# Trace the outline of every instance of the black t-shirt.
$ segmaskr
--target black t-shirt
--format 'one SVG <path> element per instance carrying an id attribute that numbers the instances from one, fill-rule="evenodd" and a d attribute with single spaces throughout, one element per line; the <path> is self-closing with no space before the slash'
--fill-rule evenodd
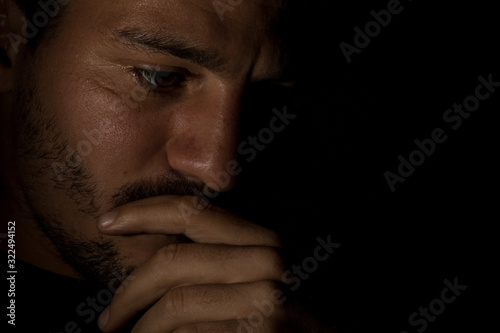
<path id="1" fill-rule="evenodd" d="M 7 307 L 11 307 L 10 302 L 15 299 L 15 325 L 7 324 L 7 332 L 68 333 L 99 332 L 97 322 L 99 315 L 110 302 L 112 295 L 112 288 L 62 276 L 49 272 L 17 260 L 16 264 L 17 274 L 7 274 L 7 290 L 12 290 L 7 301 Z M 13 290 L 11 283 L 15 279 L 15 287 Z M 12 309 L 7 309 L 7 314 L 12 313 Z M 12 316 L 6 319 L 11 320 Z"/>

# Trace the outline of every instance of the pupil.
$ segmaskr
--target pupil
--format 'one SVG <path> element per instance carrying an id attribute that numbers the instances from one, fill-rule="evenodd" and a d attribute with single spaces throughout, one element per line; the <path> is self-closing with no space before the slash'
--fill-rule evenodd
<path id="1" fill-rule="evenodd" d="M 167 83 L 171 83 L 169 82 L 172 81 L 172 74 L 170 73 L 164 72 L 160 72 L 155 75 L 155 85 L 160 86 L 163 84 Z"/>
<path id="2" fill-rule="evenodd" d="M 141 73 L 144 78 L 148 83 L 157 88 L 167 88 L 170 86 L 178 84 L 180 80 L 179 76 L 175 73 L 167 72 L 159 72 L 147 70 L 142 70 Z"/>

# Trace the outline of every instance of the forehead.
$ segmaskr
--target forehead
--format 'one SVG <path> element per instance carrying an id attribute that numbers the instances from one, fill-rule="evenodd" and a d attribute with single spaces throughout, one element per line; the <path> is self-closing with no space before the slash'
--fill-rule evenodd
<path id="1" fill-rule="evenodd" d="M 224 33 L 235 29 L 241 32 L 248 29 L 259 29 L 268 23 L 273 14 L 281 7 L 280 1 L 274 0 L 267 1 L 261 0 L 221 0 L 217 1 L 207 0 L 110 0 L 103 1 L 94 0 L 74 0 L 73 4 L 81 14 L 90 14 L 97 19 L 103 19 L 110 23 L 119 23 L 140 24 L 155 28 L 182 29 L 183 31 L 200 32 L 200 29 L 206 31 L 207 27 L 220 33 Z"/>
<path id="2" fill-rule="evenodd" d="M 279 12 L 283 7 L 282 0 L 133 0 L 74 0 L 68 9 L 68 18 L 74 23 L 79 22 L 105 36 L 111 37 L 118 32 L 123 31 L 136 30 L 148 34 L 159 36 L 165 33 L 179 36 L 195 45 L 221 51 L 228 56 L 245 55 L 248 59 L 266 58 L 266 52 L 269 63 L 269 58 L 277 58 L 276 40 L 272 32 Z M 242 60 L 234 59 L 235 63 Z"/>

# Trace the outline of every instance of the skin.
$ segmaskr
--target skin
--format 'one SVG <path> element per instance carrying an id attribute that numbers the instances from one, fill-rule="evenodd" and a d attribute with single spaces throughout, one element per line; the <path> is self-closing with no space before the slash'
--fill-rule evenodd
<path id="1" fill-rule="evenodd" d="M 254 302 L 273 302 L 272 310 L 253 332 L 285 332 L 284 322 L 300 332 L 302 323 L 307 323 L 307 332 L 319 331 L 319 325 L 279 294 L 285 269 L 280 253 L 280 239 L 273 231 L 244 220 L 209 204 L 198 196 L 205 187 L 225 192 L 235 185 L 233 166 L 236 156 L 240 104 L 248 85 L 279 75 L 282 65 L 280 53 L 268 31 L 269 19 L 281 4 L 271 1 L 244 1 L 221 18 L 209 0 L 174 0 L 112 1 L 76 0 L 70 4 L 58 27 L 33 54 L 21 43 L 16 50 L 7 38 L 9 32 L 22 36 L 22 14 L 10 0 L 0 1 L 1 46 L 10 61 L 1 65 L 0 102 L 2 113 L 2 175 L 4 220 L 16 218 L 16 258 L 56 273 L 76 278 L 94 279 L 105 285 L 115 271 L 131 273 L 98 321 L 103 332 L 117 331 L 134 319 L 138 319 L 132 332 L 234 332 L 241 328 L 241 320 L 257 310 Z M 142 35 L 164 40 L 174 35 L 211 54 L 210 61 L 202 65 L 191 60 L 131 43 L 130 37 Z M 188 81 L 152 91 L 135 67 L 166 72 L 181 72 Z M 130 38 L 126 42 L 118 37 L 118 30 Z M 221 172 L 229 181 L 220 181 Z"/>

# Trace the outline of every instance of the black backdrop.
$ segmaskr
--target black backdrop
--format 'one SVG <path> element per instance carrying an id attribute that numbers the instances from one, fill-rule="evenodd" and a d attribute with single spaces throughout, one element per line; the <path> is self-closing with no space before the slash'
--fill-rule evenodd
<path id="1" fill-rule="evenodd" d="M 318 237 L 342 244 L 304 280 L 294 295 L 301 298 L 324 320 L 333 324 L 339 333 L 375 332 L 400 333 L 488 332 L 499 329 L 493 322 L 498 317 L 497 276 L 494 272 L 498 266 L 497 223 L 498 122 L 494 116 L 499 110 L 500 87 L 455 131 L 442 119 L 445 111 L 474 93 L 480 75 L 500 81 L 499 21 L 494 2 L 441 2 L 425 0 L 402 0 L 403 11 L 395 16 L 348 65 L 339 45 L 343 42 L 353 44 L 356 26 L 363 29 L 373 18 L 370 12 L 386 9 L 389 1 L 342 1 L 310 0 L 293 21 L 298 55 L 293 72 L 299 79 L 297 88 L 292 93 L 281 90 L 258 88 L 249 94 L 242 120 L 242 140 L 268 127 L 274 108 L 298 115 L 250 162 L 244 164 L 238 188 L 215 199 L 216 203 L 254 221 L 278 230 L 283 236 L 292 264 L 301 265 L 304 259 L 314 255 Z M 40 282 L 31 286 L 31 277 L 19 274 L 18 323 L 37 323 L 41 332 L 45 321 L 61 319 L 60 329 L 67 320 L 78 319 L 73 305 L 58 308 L 57 313 L 49 306 L 34 313 L 23 310 L 33 297 L 55 303 L 64 296 L 53 292 Z M 447 142 L 438 145 L 434 153 L 392 192 L 383 176 L 386 171 L 397 172 L 399 155 L 406 157 L 417 148 L 414 141 L 428 139 L 435 128 L 443 128 L 448 136 Z M 439 299 L 446 280 L 452 282 L 468 287 L 423 329 L 422 325 L 410 325 L 409 316 Z M 76 302 L 84 300 L 90 294 L 82 288 Z"/>
<path id="2" fill-rule="evenodd" d="M 218 198 L 218 203 L 248 218 L 276 229 L 282 233 L 296 265 L 313 255 L 317 237 L 326 238 L 329 234 L 341 246 L 306 279 L 296 293 L 306 298 L 322 317 L 334 323 L 340 332 L 476 332 L 485 331 L 495 315 L 495 282 L 491 275 L 499 260 L 495 250 L 497 187 L 498 122 L 494 116 L 499 110 L 500 89 L 480 104 L 479 108 L 455 130 L 442 118 L 446 111 L 475 93 L 479 75 L 500 82 L 499 21 L 493 3 L 451 2 L 445 4 L 428 1 L 400 1 L 404 9 L 358 54 L 352 54 L 352 62 L 348 64 L 339 44 L 343 42 L 353 45 L 356 25 L 362 29 L 373 19 L 369 11 L 386 9 L 389 1 L 311 1 L 294 21 L 300 56 L 293 73 L 300 77 L 298 88 L 292 95 L 273 91 L 265 98 L 250 101 L 243 125 L 242 139 L 268 126 L 273 107 L 281 109 L 286 105 L 289 112 L 299 115 L 251 162 L 245 164 L 239 185 L 234 191 Z M 392 193 L 384 176 L 385 171 L 397 172 L 399 154 L 407 158 L 417 147 L 414 141 L 428 139 L 435 128 L 443 128 L 447 138 L 404 183 L 397 183 Z M 468 287 L 427 326 L 409 324 L 409 317 L 441 296 L 445 279 Z"/>

